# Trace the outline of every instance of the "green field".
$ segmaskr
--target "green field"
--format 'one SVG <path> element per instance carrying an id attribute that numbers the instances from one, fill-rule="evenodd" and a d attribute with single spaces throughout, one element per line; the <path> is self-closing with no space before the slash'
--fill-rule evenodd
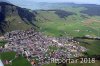
<path id="1" fill-rule="evenodd" d="M 94 55 L 100 55 L 100 40 L 96 40 L 88 39 L 79 39 L 80 42 L 81 40 L 80 45 L 81 45 L 87 48 L 87 50 L 88 48 L 87 53 L 89 56 Z M 81 43 L 81 42 L 85 42 L 86 43 Z"/>
<path id="2" fill-rule="evenodd" d="M 20 57 L 16 58 L 14 61 L 13 59 L 12 66 L 31 66 L 31 65 L 28 61 L 28 60 L 23 57 Z"/>
<path id="3" fill-rule="evenodd" d="M 15 54 L 17 53 L 14 52 L 2 52 L 4 53 L 0 53 L 1 60 L 11 60 L 15 58 Z"/>
<path id="4" fill-rule="evenodd" d="M 8 61 L 13 60 L 11 64 L 5 65 L 6 66 L 31 66 L 31 65 L 28 61 L 28 60 L 21 56 L 20 56 L 16 58 L 15 59 L 15 54 L 17 53 L 14 52 L 2 52 L 4 53 L 0 53 L 0 57 L 2 61 L 5 60 L 10 60 Z"/>
<path id="5" fill-rule="evenodd" d="M 53 36 L 57 36 L 64 35 L 62 36 L 66 35 L 67 36 L 80 37 L 87 35 L 97 36 L 98 35 L 98 31 L 90 27 L 82 25 L 81 23 L 75 22 L 77 23 L 73 23 L 59 22 L 47 22 L 43 23 L 39 23 L 39 26 L 41 26 L 41 29 L 40 30 L 46 34 L 49 35 Z"/>
<path id="6" fill-rule="evenodd" d="M 6 42 L 7 44 L 7 41 L 1 40 L 0 41 L 0 46 L 4 46 L 5 44 Z"/>

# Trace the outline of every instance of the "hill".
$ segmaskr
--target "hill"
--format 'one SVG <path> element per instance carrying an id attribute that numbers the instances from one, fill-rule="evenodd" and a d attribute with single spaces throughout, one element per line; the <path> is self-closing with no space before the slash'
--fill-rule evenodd
<path id="1" fill-rule="evenodd" d="M 36 12 L 32 12 L 34 13 L 30 12 L 30 10 L 28 9 L 22 8 L 6 2 L 0 2 L 0 33 L 3 34 L 6 32 L 14 30 L 16 30 L 20 29 L 21 30 L 30 28 L 34 25 L 35 26 L 34 24 Z"/>

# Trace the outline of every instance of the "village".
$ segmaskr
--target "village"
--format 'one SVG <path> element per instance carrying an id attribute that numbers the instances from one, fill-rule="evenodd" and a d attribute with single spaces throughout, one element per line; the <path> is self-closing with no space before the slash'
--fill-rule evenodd
<path id="1" fill-rule="evenodd" d="M 83 54 L 82 53 L 88 50 L 86 48 L 79 45 L 79 42 L 73 40 L 73 38 L 65 37 L 60 37 L 58 38 L 57 36 L 57 38 L 44 35 L 40 32 L 38 32 L 33 29 L 30 29 L 25 31 L 23 30 L 18 30 L 6 33 L 4 36 L 6 41 L 8 41 L 3 48 L 1 46 L 0 51 L 5 52 L 9 51 L 13 51 L 17 53 L 16 56 L 21 55 L 25 57 L 32 65 L 33 66 L 35 66 L 35 64 L 47 64 L 51 63 L 51 59 L 53 58 L 55 59 L 59 59 L 64 58 L 62 59 L 73 58 L 83 56 Z"/>

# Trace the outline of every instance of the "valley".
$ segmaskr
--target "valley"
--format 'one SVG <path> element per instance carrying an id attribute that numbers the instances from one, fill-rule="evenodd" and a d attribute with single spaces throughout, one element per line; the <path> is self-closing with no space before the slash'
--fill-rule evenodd
<path id="1" fill-rule="evenodd" d="M 99 61 L 100 62 L 100 38 L 100 5 L 86 4 L 75 4 L 71 3 L 67 4 L 68 3 L 52 4 L 48 3 L 50 7 L 49 9 L 44 8 L 42 9 L 34 10 L 23 8 L 20 7 L 6 2 L 0 2 L 0 58 L 6 66 L 50 66 L 63 66 L 64 64 L 68 66 L 98 66 L 100 65 Z M 78 63 L 72 64 L 66 63 L 58 64 L 47 62 L 45 61 L 50 61 L 49 58 L 63 59 L 72 58 L 81 58 L 79 57 L 94 58 L 95 58 L 95 63 Z M 55 6 L 56 7 L 51 7 L 51 6 Z"/>

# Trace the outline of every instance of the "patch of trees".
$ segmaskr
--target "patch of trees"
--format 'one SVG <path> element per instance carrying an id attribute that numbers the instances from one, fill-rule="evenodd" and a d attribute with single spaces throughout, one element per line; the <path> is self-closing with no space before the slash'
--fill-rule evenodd
<path id="1" fill-rule="evenodd" d="M 56 14 L 61 18 L 65 18 L 71 15 L 75 15 L 75 13 L 62 10 L 55 10 L 55 14 Z"/>
<path id="2" fill-rule="evenodd" d="M 88 17 L 82 14 L 81 17 L 85 19 L 85 18 L 89 18 Z"/>

